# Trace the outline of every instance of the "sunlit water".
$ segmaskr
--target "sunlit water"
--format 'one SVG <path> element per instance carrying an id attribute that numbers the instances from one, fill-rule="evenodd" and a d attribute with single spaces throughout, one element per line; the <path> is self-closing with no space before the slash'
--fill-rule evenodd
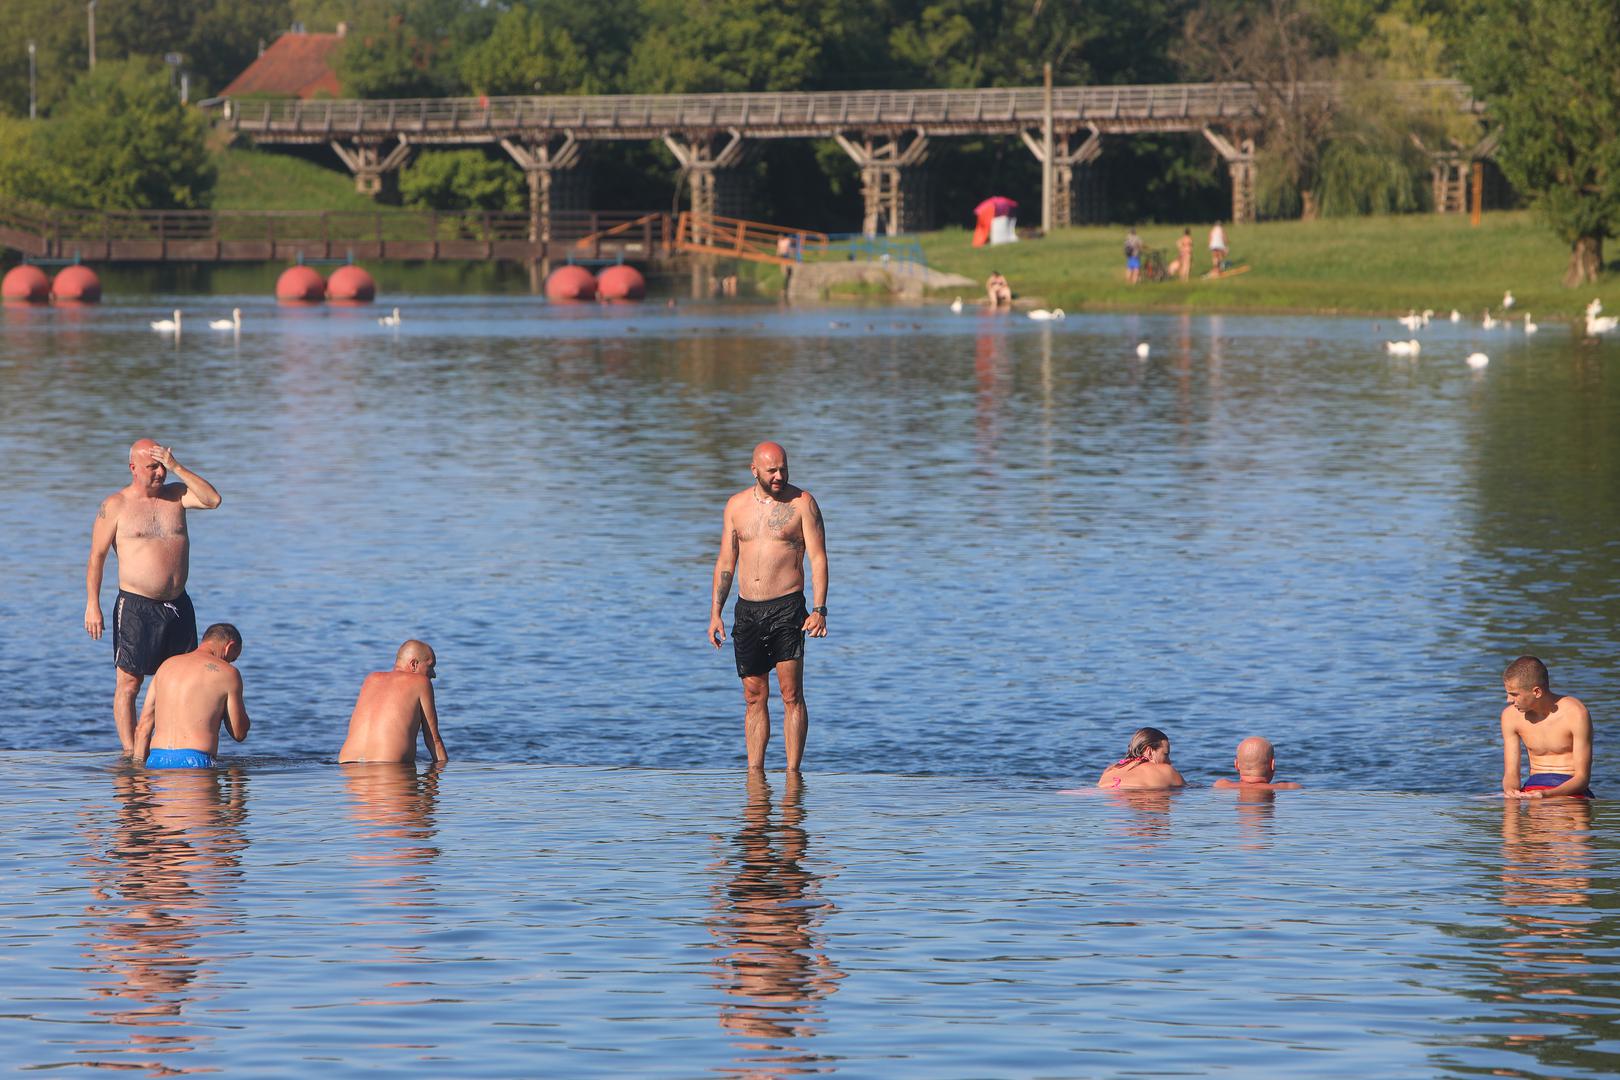
<path id="1" fill-rule="evenodd" d="M 14 481 L 0 508 L 0 670 L 10 762 L 0 914 L 0 1030 L 12 1067 L 353 1073 L 374 1065 L 426 1075 L 1343 1075 L 1348 1073 L 1606 1076 L 1618 1071 L 1614 846 L 1607 807 L 1505 807 L 1495 800 L 1500 668 L 1534 650 L 1598 717 L 1597 787 L 1604 793 L 1616 662 L 1617 346 L 1438 326 L 1417 361 L 1389 359 L 1370 320 L 1088 316 L 1048 325 L 919 309 L 545 308 L 528 299 L 407 301 L 397 331 L 366 309 L 282 310 L 249 298 L 182 299 L 195 324 L 176 345 L 145 326 L 176 304 L 160 298 L 94 308 L 0 311 L 0 438 Z M 113 764 L 111 647 L 82 633 L 83 569 L 95 503 L 125 481 L 124 450 L 140 434 L 158 436 L 226 495 L 220 511 L 193 514 L 192 594 L 201 620 L 238 623 L 253 734 L 218 773 L 150 778 Z M 723 498 L 746 485 L 749 448 L 777 437 L 828 519 L 831 635 L 807 646 L 811 736 L 804 786 L 741 771 L 741 703 L 729 655 L 703 642 Z M 448 769 L 353 771 L 331 765 L 359 679 L 413 634 L 436 646 Z M 1177 764 L 1197 787 L 1227 771 L 1237 738 L 1263 732 L 1307 791 L 1253 804 L 1200 789 L 1164 799 L 1073 795 L 1147 723 L 1172 733 Z M 241 338 L 199 324 L 243 304 Z"/>

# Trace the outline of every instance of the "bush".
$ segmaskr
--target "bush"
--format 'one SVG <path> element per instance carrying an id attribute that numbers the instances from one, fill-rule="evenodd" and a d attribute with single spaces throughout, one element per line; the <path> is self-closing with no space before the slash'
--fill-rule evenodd
<path id="1" fill-rule="evenodd" d="M 524 208 L 526 187 L 516 167 L 491 159 L 479 150 L 426 151 L 401 174 L 399 182 L 400 193 L 406 205 L 441 210 L 480 210 L 497 211 L 518 210 Z"/>

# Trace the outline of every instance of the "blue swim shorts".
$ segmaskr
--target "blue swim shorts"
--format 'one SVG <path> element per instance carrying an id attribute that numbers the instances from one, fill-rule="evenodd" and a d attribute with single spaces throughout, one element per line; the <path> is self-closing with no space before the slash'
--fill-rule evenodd
<path id="1" fill-rule="evenodd" d="M 162 769 L 189 768 L 213 768 L 216 764 L 214 760 L 208 753 L 193 749 L 174 749 L 154 748 L 149 751 L 145 764 L 147 768 Z"/>
<path id="2" fill-rule="evenodd" d="M 1128 256 L 1126 260 L 1127 270 L 1139 270 L 1142 262 L 1138 256 Z"/>
<path id="3" fill-rule="evenodd" d="M 1523 784 L 1521 790 L 1526 791 L 1541 789 L 1545 790 L 1555 788 L 1571 779 L 1570 774 L 1552 774 L 1548 773 L 1531 775 Z M 1573 793 L 1571 797 L 1584 798 L 1594 798 L 1589 788 L 1582 791 Z"/>

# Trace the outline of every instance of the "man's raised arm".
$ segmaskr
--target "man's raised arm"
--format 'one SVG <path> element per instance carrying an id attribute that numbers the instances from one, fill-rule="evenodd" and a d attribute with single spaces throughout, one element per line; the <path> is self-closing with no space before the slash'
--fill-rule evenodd
<path id="1" fill-rule="evenodd" d="M 722 537 L 713 575 L 711 606 L 711 615 L 708 628 L 708 640 L 718 649 L 725 640 L 723 609 L 730 592 L 738 557 L 738 536 L 732 519 L 731 505 L 728 501 L 723 517 Z"/>
<path id="2" fill-rule="evenodd" d="M 106 560 L 115 542 L 118 511 L 122 504 L 120 497 L 116 493 L 103 500 L 93 523 L 91 543 L 86 574 L 87 600 L 84 621 L 86 631 L 94 639 L 99 640 L 103 634 L 104 624 L 99 598 L 102 585 Z"/>
<path id="3" fill-rule="evenodd" d="M 196 509 L 215 509 L 222 503 L 222 497 L 210 483 L 175 460 L 170 447 L 158 446 L 147 450 L 151 457 L 163 465 L 170 475 L 176 477 L 187 487 L 181 501 L 183 507 Z"/>

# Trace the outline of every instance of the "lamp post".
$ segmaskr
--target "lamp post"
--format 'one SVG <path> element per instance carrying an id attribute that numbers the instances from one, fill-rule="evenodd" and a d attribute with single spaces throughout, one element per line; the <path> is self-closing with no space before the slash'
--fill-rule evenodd
<path id="1" fill-rule="evenodd" d="M 87 7 L 88 31 L 88 67 L 92 71 L 96 64 L 96 37 L 95 22 L 96 0 L 88 0 Z"/>
<path id="2" fill-rule="evenodd" d="M 37 89 L 36 46 L 35 42 L 31 40 L 27 44 L 27 48 L 29 63 L 29 117 L 31 121 L 37 119 Z"/>

